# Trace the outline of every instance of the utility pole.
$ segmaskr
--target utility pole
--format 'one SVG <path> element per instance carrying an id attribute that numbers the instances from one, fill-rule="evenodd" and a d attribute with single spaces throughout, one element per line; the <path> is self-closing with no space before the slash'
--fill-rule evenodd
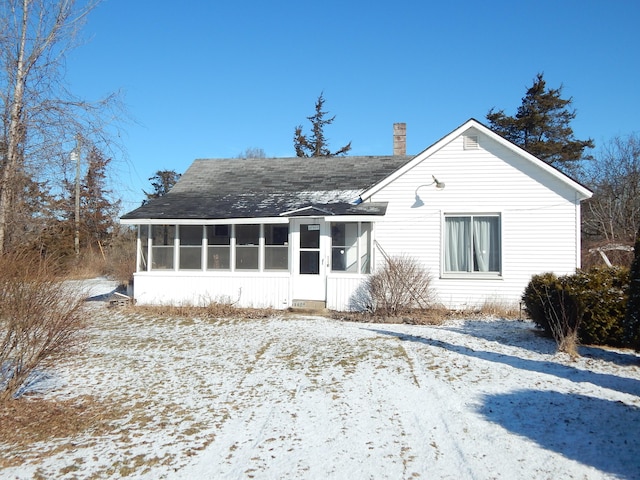
<path id="1" fill-rule="evenodd" d="M 78 135 L 76 139 L 76 146 L 71 155 L 71 159 L 76 161 L 75 195 L 75 234 L 74 239 L 75 255 L 77 259 L 80 254 L 80 236 L 79 232 L 80 228 L 80 185 L 81 163 L 81 147 L 80 136 Z"/>

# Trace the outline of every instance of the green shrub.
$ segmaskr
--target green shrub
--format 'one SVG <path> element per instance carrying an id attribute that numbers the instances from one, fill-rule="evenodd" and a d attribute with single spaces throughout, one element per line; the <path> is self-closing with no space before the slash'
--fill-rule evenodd
<path id="1" fill-rule="evenodd" d="M 529 317 L 538 327 L 543 329 L 546 335 L 552 336 L 551 327 L 549 323 L 550 311 L 553 304 L 557 305 L 559 292 L 564 288 L 556 275 L 552 273 L 542 273 L 544 274 L 533 275 L 525 289 L 522 298 L 525 308 L 525 310 Z"/>
<path id="2" fill-rule="evenodd" d="M 626 343 L 637 351 L 640 351 L 640 227 L 636 235 L 634 247 L 634 258 L 631 264 L 629 276 L 629 280 L 628 299 L 626 307 L 626 314 L 624 323 L 625 337 Z"/>
<path id="3" fill-rule="evenodd" d="M 578 355 L 577 348 L 580 324 L 583 317 L 581 306 L 571 292 L 571 281 L 569 276 L 557 277 L 551 273 L 534 276 L 525 290 L 523 300 L 528 313 L 538 326 L 543 328 L 548 336 L 552 336 L 556 342 L 559 352 L 567 353 L 573 357 Z"/>
<path id="4" fill-rule="evenodd" d="M 579 332 L 579 338 L 582 343 L 587 344 L 617 346 L 624 346 L 624 319 L 629 279 L 629 270 L 619 267 L 595 268 L 588 271 L 580 271 L 570 277 L 570 290 L 572 295 L 582 307 L 583 318 Z"/>
<path id="5" fill-rule="evenodd" d="M 537 326 L 543 329 L 547 335 L 553 335 L 553 319 L 560 311 L 566 316 L 569 327 L 578 324 L 578 337 L 583 344 L 591 344 L 617 346 L 625 346 L 624 335 L 624 319 L 629 277 L 628 270 L 620 267 L 612 268 L 596 268 L 589 271 L 580 271 L 575 274 L 558 277 L 552 273 L 534 275 L 525 289 L 522 298 L 527 313 Z"/>

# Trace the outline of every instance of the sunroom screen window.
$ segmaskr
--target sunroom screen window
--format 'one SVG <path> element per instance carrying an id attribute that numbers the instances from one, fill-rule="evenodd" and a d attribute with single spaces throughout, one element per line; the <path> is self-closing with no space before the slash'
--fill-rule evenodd
<path id="1" fill-rule="evenodd" d="M 331 226 L 332 238 L 332 270 L 337 271 L 358 273 L 358 223 L 336 223 Z"/>
<path id="2" fill-rule="evenodd" d="M 289 229 L 288 224 L 278 225 L 264 225 L 265 249 L 265 270 L 288 270 L 288 239 Z"/>
<path id="3" fill-rule="evenodd" d="M 180 270 L 187 269 L 193 270 L 202 268 L 202 243 L 203 227 L 199 225 L 181 225 L 179 228 L 180 252 L 179 261 L 179 266 Z"/>
<path id="4" fill-rule="evenodd" d="M 360 223 L 356 222 L 348 222 L 346 223 L 332 223 L 331 228 L 331 234 L 332 256 L 331 267 L 333 272 L 361 273 L 365 274 L 370 272 L 370 252 L 371 224 L 367 222 Z"/>
<path id="5" fill-rule="evenodd" d="M 207 270 L 230 270 L 230 239 L 231 225 L 207 225 Z"/>
<path id="6" fill-rule="evenodd" d="M 152 250 L 151 260 L 152 262 L 152 270 L 160 270 L 173 269 L 173 265 L 175 233 L 175 225 L 153 225 L 151 228 Z"/>
<path id="7" fill-rule="evenodd" d="M 149 233 L 149 225 L 139 225 L 140 251 L 140 255 L 139 262 L 138 271 L 146 271 L 148 268 L 148 255 Z"/>
<path id="8" fill-rule="evenodd" d="M 260 225 L 251 224 L 251 225 L 235 225 L 236 237 L 236 270 L 257 270 L 259 267 L 260 229 Z"/>
<path id="9" fill-rule="evenodd" d="M 496 215 L 490 216 L 448 216 L 445 220 L 445 272 L 472 272 L 499 273 L 501 266 L 500 221 L 500 217 Z"/>

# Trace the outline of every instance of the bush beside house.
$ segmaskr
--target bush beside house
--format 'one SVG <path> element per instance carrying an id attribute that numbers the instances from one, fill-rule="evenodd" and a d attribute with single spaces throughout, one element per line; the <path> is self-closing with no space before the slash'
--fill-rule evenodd
<path id="1" fill-rule="evenodd" d="M 525 290 L 522 299 L 528 314 L 533 321 L 549 335 L 553 335 L 553 319 L 561 312 L 566 318 L 566 328 L 577 327 L 579 341 L 584 344 L 604 345 L 620 347 L 631 346 L 627 340 L 628 336 L 625 331 L 625 308 L 627 303 L 629 280 L 629 270 L 618 266 L 611 268 L 595 268 L 589 271 L 579 271 L 574 275 L 557 276 L 551 273 L 534 275 Z"/>

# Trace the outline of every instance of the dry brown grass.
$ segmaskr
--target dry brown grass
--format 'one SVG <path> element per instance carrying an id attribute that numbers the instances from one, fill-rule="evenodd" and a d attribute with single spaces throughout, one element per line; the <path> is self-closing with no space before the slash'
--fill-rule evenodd
<path id="1" fill-rule="evenodd" d="M 327 315 L 331 318 L 338 320 L 367 323 L 409 324 L 418 325 L 439 325 L 445 322 L 449 318 L 451 318 L 452 312 L 446 309 L 437 307 L 432 308 L 407 310 L 401 315 L 384 315 L 367 312 L 344 312 L 332 311 Z"/>
<path id="2" fill-rule="evenodd" d="M 510 319 L 522 319 L 523 314 L 518 306 L 510 305 L 503 302 L 491 301 L 487 301 L 481 306 L 473 309 L 457 310 L 448 309 L 442 306 L 435 306 L 424 309 L 416 309 L 404 311 L 401 315 L 393 316 L 389 316 L 368 312 L 330 312 L 329 316 L 334 319 L 348 321 L 371 323 L 409 324 L 416 325 L 440 325 L 445 323 L 450 320 L 488 317 Z"/>
<path id="3" fill-rule="evenodd" d="M 158 306 L 131 306 L 127 308 L 136 313 L 144 316 L 155 317 L 188 318 L 193 318 L 214 319 L 221 318 L 252 319 L 269 318 L 275 316 L 282 315 L 282 311 L 271 309 L 245 308 L 240 308 L 229 304 L 221 303 L 212 303 L 203 307 L 187 305 L 181 306 L 162 305 Z"/>
<path id="4" fill-rule="evenodd" d="M 499 300 L 491 299 L 487 299 L 475 313 L 481 315 L 509 319 L 521 319 L 523 314 L 520 306 Z"/>
<path id="5" fill-rule="evenodd" d="M 85 396 L 70 400 L 52 400 L 24 398 L 0 404 L 0 430 L 2 434 L 1 443 L 7 447 L 0 449 L 0 467 L 5 468 L 22 464 L 24 455 L 34 451 L 30 447 L 39 442 L 46 442 L 55 439 L 71 438 L 85 432 L 90 432 L 93 438 L 113 432 L 115 421 L 125 416 L 124 410 L 106 406 L 105 402 L 89 396 Z M 71 442 L 66 443 L 62 442 L 54 449 L 63 450 L 76 448 Z M 50 452 L 41 452 L 37 454 L 46 457 Z"/>

